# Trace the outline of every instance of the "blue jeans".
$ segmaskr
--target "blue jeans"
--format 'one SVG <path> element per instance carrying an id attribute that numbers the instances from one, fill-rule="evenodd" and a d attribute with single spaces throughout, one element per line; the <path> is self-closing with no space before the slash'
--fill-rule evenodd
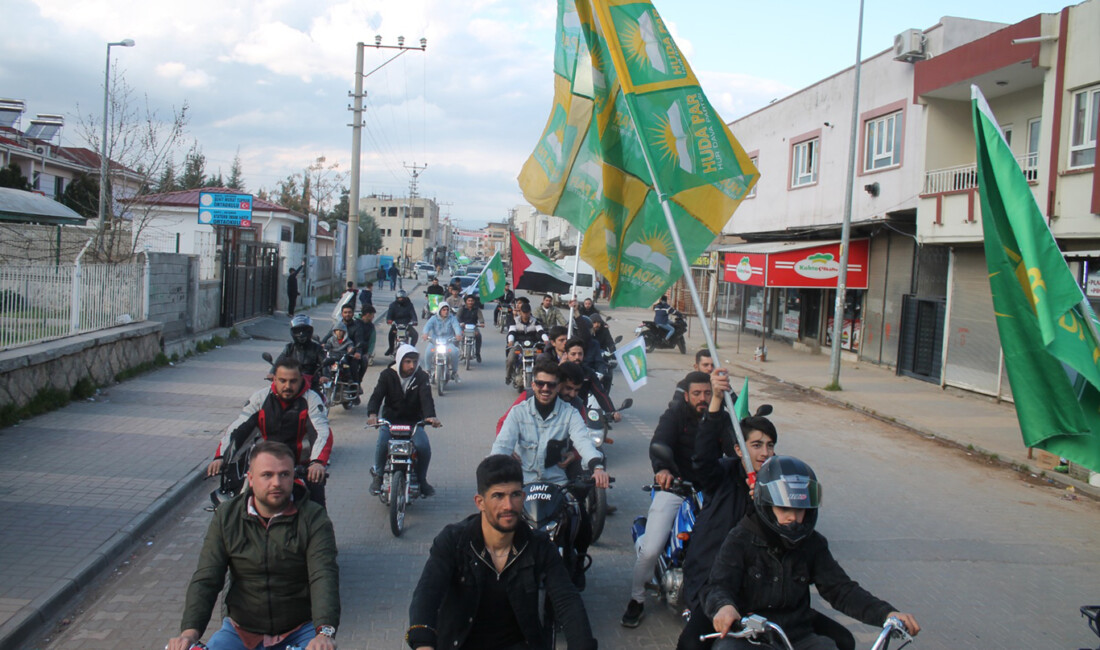
<path id="1" fill-rule="evenodd" d="M 223 625 L 207 642 L 208 650 L 254 650 L 246 647 L 236 632 L 228 616 L 223 621 Z M 261 646 L 266 650 L 284 650 L 289 647 L 299 647 L 304 649 L 316 635 L 315 627 L 311 622 L 307 622 L 285 639 L 282 643 L 272 646 Z"/>
<path id="2" fill-rule="evenodd" d="M 417 475 L 421 484 L 425 483 L 428 468 L 431 458 L 431 449 L 429 440 L 423 426 L 418 426 L 411 437 L 417 456 L 415 467 Z M 388 453 L 388 444 L 391 437 L 389 427 L 379 427 L 379 433 L 376 446 L 375 469 L 379 474 L 383 471 Z"/>
<path id="3" fill-rule="evenodd" d="M 662 323 L 657 325 L 657 326 L 667 331 L 666 340 L 670 340 L 673 335 L 675 331 L 675 327 L 670 323 Z"/>

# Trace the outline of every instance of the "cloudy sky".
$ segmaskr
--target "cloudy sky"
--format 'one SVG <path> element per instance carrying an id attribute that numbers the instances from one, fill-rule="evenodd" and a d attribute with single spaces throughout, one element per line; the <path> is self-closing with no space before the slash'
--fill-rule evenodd
<path id="1" fill-rule="evenodd" d="M 376 33 L 389 45 L 403 35 L 409 45 L 427 37 L 427 51 L 410 51 L 368 77 L 363 152 L 362 193 L 406 194 L 410 175 L 403 165 L 429 165 L 420 177 L 420 193 L 442 202 L 442 212 L 473 225 L 503 218 L 522 199 L 515 178 L 541 132 L 550 107 L 555 4 L 554 0 L 194 0 L 184 3 L 138 0 L 4 0 L 4 37 L 0 42 L 0 96 L 25 100 L 28 113 L 61 113 L 74 125 L 79 115 L 100 115 L 106 42 L 132 38 L 137 47 L 112 49 L 112 65 L 124 71 L 128 83 L 163 115 L 185 102 L 191 106 L 189 138 L 197 139 L 207 159 L 208 173 L 227 172 L 235 152 L 240 151 L 248 191 L 267 188 L 321 156 L 349 170 L 351 137 L 348 91 L 352 89 L 357 41 L 373 43 Z M 690 61 L 710 99 L 728 122 L 850 65 L 854 58 L 858 1 L 656 0 L 656 5 Z M 926 0 L 904 4 L 889 0 L 865 0 L 864 56 L 892 47 L 893 36 L 906 28 L 929 28 L 945 14 L 1013 24 L 1038 12 L 1057 12 L 1065 3 L 1048 0 Z M 395 52 L 367 48 L 364 67 L 370 72 Z M 65 145 L 85 145 L 71 125 L 63 134 Z"/>

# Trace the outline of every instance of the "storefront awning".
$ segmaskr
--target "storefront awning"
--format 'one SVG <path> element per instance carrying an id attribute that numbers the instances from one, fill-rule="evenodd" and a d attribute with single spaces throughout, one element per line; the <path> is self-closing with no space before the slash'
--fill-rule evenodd
<path id="1" fill-rule="evenodd" d="M 728 282 L 764 287 L 803 288 L 836 288 L 839 273 L 840 240 L 823 241 L 771 242 L 766 243 L 736 244 L 718 249 L 723 256 L 723 279 Z M 866 289 L 868 284 L 869 239 L 858 239 L 850 242 L 846 285 L 848 289 Z"/>

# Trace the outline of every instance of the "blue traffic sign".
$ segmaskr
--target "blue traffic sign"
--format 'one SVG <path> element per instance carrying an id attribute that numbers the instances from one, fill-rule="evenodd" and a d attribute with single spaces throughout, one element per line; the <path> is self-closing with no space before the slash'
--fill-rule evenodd
<path id="1" fill-rule="evenodd" d="M 253 196 L 249 194 L 238 194 L 201 192 L 199 198 L 198 223 L 203 224 L 242 227 L 252 227 L 252 212 Z"/>

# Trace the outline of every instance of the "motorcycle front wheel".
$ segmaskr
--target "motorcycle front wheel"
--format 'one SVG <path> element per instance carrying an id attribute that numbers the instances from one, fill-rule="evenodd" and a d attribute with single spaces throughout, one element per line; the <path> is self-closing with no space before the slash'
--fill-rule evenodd
<path id="1" fill-rule="evenodd" d="M 438 394 L 439 396 L 443 396 L 445 392 L 445 386 L 447 379 L 447 375 L 446 366 L 441 367 L 437 366 L 436 369 L 436 382 Z"/>
<path id="2" fill-rule="evenodd" d="M 608 509 L 606 489 L 602 488 L 593 488 L 589 493 L 586 499 L 586 507 L 590 516 L 592 529 L 592 542 L 594 543 L 601 537 L 604 527 Z"/>
<path id="3" fill-rule="evenodd" d="M 391 531 L 395 537 L 399 537 L 403 531 L 407 498 L 406 474 L 402 469 L 393 472 L 391 476 L 389 498 L 389 515 Z"/>
<path id="4" fill-rule="evenodd" d="M 465 370 L 469 371 L 471 367 L 471 359 L 473 355 L 473 351 L 468 347 L 466 351 L 465 366 Z"/>

